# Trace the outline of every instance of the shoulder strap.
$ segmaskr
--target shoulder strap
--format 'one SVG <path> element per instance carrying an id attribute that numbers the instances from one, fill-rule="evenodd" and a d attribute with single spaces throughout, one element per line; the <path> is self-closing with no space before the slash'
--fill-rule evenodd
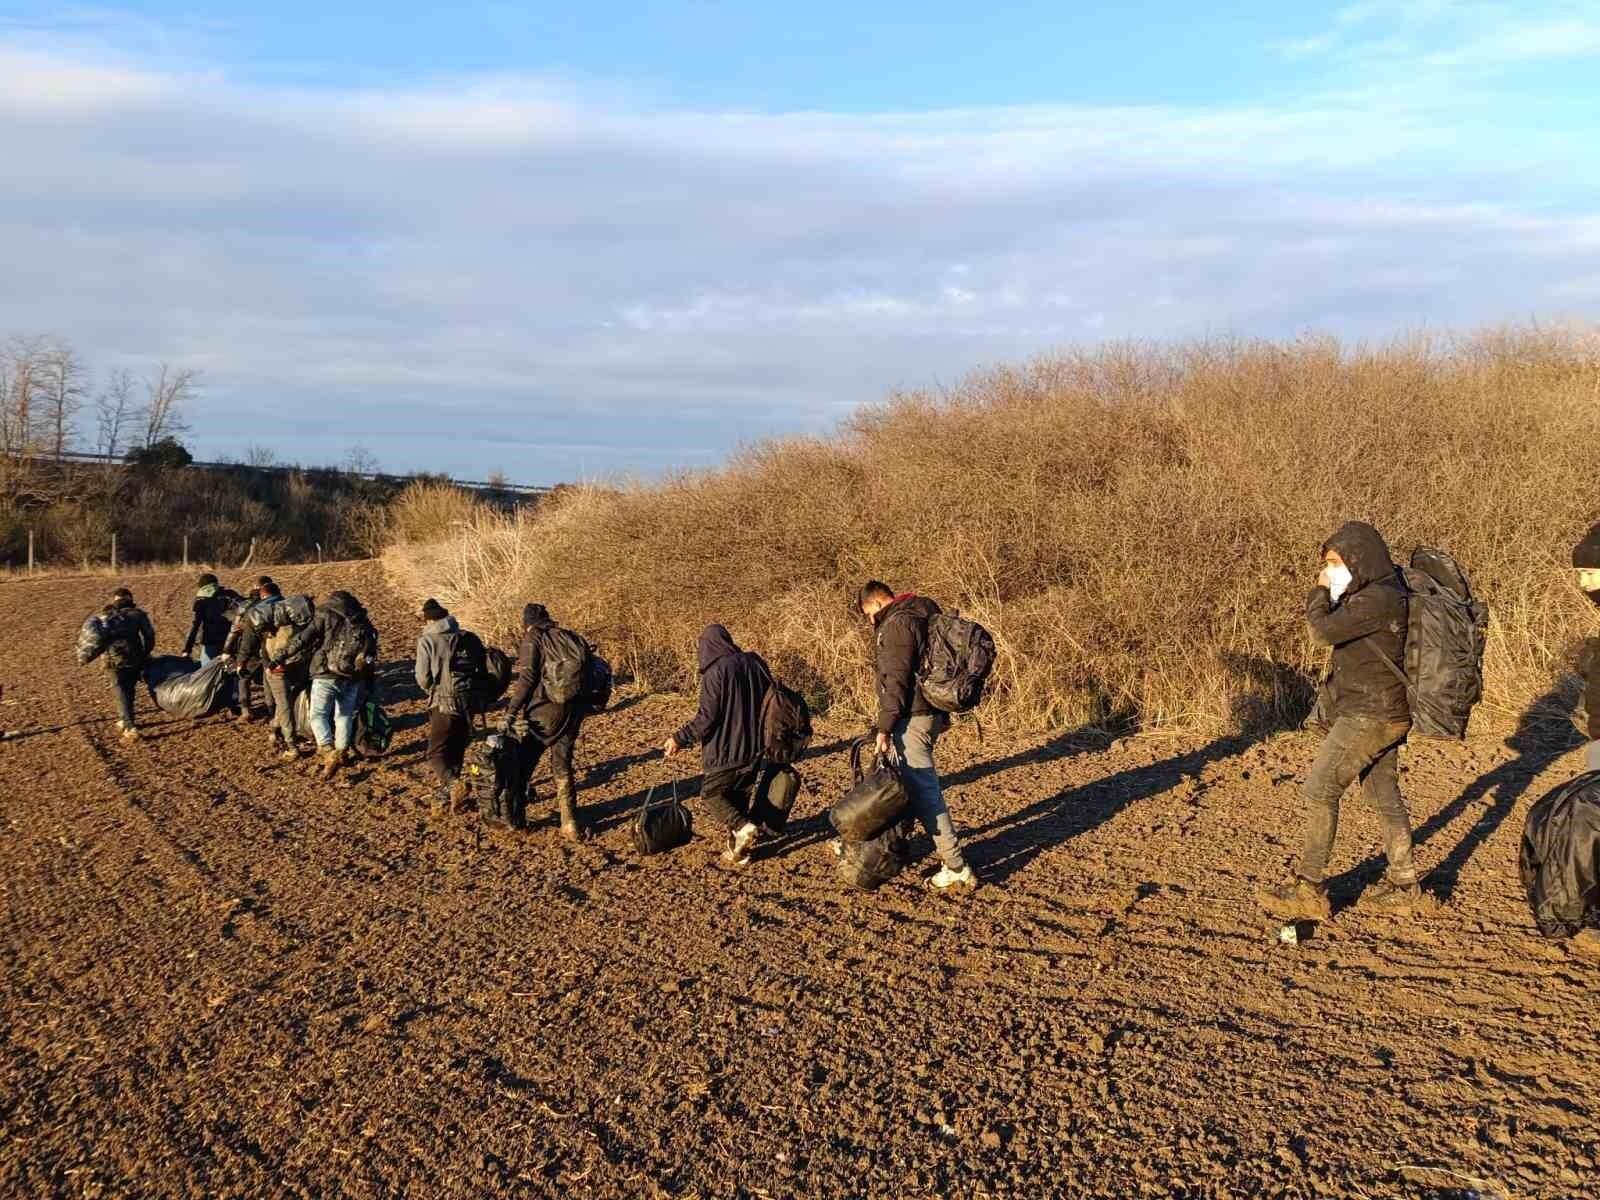
<path id="1" fill-rule="evenodd" d="M 1408 695 L 1413 694 L 1414 690 L 1411 681 L 1403 670 L 1386 654 L 1374 643 L 1369 641 L 1369 647 L 1392 673 L 1398 678 L 1407 689 Z"/>

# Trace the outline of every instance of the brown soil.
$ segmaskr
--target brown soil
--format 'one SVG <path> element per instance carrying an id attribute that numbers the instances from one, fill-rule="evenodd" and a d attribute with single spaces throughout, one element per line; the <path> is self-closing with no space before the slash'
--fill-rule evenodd
<path id="1" fill-rule="evenodd" d="M 1302 736 L 1198 744 L 1152 739 L 981 745 L 963 728 L 944 747 L 952 805 L 986 885 L 963 899 L 934 896 L 913 873 L 868 897 L 839 891 L 818 813 L 847 775 L 837 728 L 804 770 L 823 795 L 803 798 L 798 828 L 741 873 L 720 868 L 711 837 L 656 860 L 631 852 L 626 819 L 649 785 L 672 777 L 651 748 L 689 708 L 680 697 L 629 698 L 586 728 L 580 782 L 597 841 L 569 848 L 547 821 L 525 836 L 481 834 L 470 817 L 427 818 L 416 692 L 406 683 L 394 708 L 403 728 L 390 758 L 331 787 L 269 757 L 261 728 L 151 718 L 144 743 L 117 739 L 104 672 L 71 665 L 73 638 L 100 585 L 60 581 L 0 583 L 6 741 L 0 748 L 4 841 L 0 856 L 0 1193 L 10 1196 L 1409 1196 L 1589 1196 L 1598 1177 L 1596 970 L 1535 934 L 1515 878 L 1515 850 L 1526 805 L 1575 769 L 1575 756 L 1523 739 L 1408 751 L 1405 781 L 1437 910 L 1407 921 L 1346 909 L 1299 946 L 1281 945 L 1251 895 L 1281 871 L 1299 834 L 1297 782 L 1313 750 Z M 296 589 L 351 588 L 368 600 L 395 658 L 408 657 L 416 623 L 372 563 L 285 569 Z M 1377 874 L 1375 825 L 1353 800 L 1339 850 L 1345 901 Z M 166 648 L 182 633 L 189 576 L 138 581 Z"/>

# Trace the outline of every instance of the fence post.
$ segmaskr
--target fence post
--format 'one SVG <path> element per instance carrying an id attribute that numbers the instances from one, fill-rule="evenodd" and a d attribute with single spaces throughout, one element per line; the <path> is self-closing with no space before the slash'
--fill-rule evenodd
<path id="1" fill-rule="evenodd" d="M 111 569 L 114 575 L 117 570 L 117 536 L 114 531 L 111 536 Z"/>
<path id="2" fill-rule="evenodd" d="M 183 537 L 183 566 L 186 570 L 189 566 L 189 536 L 186 532 Z"/>
<path id="3" fill-rule="evenodd" d="M 35 531 L 30 528 L 28 535 L 28 573 L 30 576 L 34 574 L 35 566 Z"/>
<path id="4" fill-rule="evenodd" d="M 316 542 L 317 560 L 319 564 L 322 562 L 323 551 L 322 550 L 322 546 L 320 542 Z"/>

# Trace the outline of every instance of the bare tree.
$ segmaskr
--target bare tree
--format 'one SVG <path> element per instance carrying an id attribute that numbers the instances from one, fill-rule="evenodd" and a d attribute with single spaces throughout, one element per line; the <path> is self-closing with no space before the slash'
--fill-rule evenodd
<path id="1" fill-rule="evenodd" d="M 258 468 L 265 468 L 275 466 L 277 461 L 275 452 L 270 448 L 257 444 L 252 444 L 246 447 L 244 461 L 247 466 Z"/>
<path id="2" fill-rule="evenodd" d="M 85 391 L 84 385 L 85 367 L 82 361 L 70 347 L 59 343 L 49 346 L 41 355 L 39 373 L 41 433 L 58 460 L 76 436 L 76 417 L 81 407 Z"/>
<path id="3" fill-rule="evenodd" d="M 351 447 L 347 453 L 342 469 L 348 474 L 361 475 L 377 475 L 379 468 L 379 463 L 375 455 L 362 446 L 356 445 Z"/>
<path id="4" fill-rule="evenodd" d="M 147 449 L 164 438 L 174 437 L 188 430 L 189 426 L 183 414 L 184 407 L 192 401 L 198 388 L 198 373 L 192 370 L 177 370 L 163 362 L 158 373 L 148 378 L 145 383 L 147 402 L 141 413 L 144 425 L 143 444 Z"/>
<path id="5" fill-rule="evenodd" d="M 11 338 L 3 353 L 9 378 L 4 396 L 0 398 L 4 443 L 7 452 L 26 453 L 37 445 L 38 404 L 43 359 L 47 346 L 43 338 Z"/>
<path id="6" fill-rule="evenodd" d="M 98 422 L 96 452 L 109 460 L 115 459 L 123 446 L 123 440 L 137 415 L 135 411 L 135 381 L 130 371 L 123 369 L 113 372 L 96 402 Z"/>

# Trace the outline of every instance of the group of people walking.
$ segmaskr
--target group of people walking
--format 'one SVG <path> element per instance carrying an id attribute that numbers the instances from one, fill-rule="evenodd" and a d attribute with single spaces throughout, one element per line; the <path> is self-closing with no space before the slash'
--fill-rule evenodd
<path id="1" fill-rule="evenodd" d="M 1331 652 L 1316 711 L 1326 735 L 1301 790 L 1306 810 L 1304 848 L 1291 878 L 1261 893 L 1264 907 L 1285 919 L 1326 919 L 1332 909 L 1326 885 L 1342 797 L 1354 784 L 1381 821 L 1387 871 L 1361 903 L 1392 912 L 1408 912 L 1422 896 L 1408 812 L 1399 784 L 1399 752 L 1420 712 L 1418 660 L 1441 650 L 1408 646 L 1417 606 L 1442 598 L 1465 616 L 1464 637 L 1476 639 L 1479 671 L 1486 614 L 1452 560 L 1429 550 L 1455 574 L 1434 569 L 1434 580 L 1395 564 L 1382 534 L 1369 524 L 1350 521 L 1323 543 L 1321 572 L 1305 604 L 1310 637 Z M 425 761 L 433 777 L 433 808 L 439 812 L 472 804 L 465 763 L 478 719 L 505 693 L 495 732 L 509 748 L 511 787 L 526 800 L 537 765 L 549 760 L 560 833 L 573 842 L 585 838 L 574 760 L 585 720 L 602 706 L 592 691 L 593 647 L 560 626 L 542 604 L 525 605 L 515 660 L 504 656 L 497 687 L 492 652 L 433 598 L 421 605 L 413 675 L 428 702 Z M 378 637 L 358 599 L 342 590 L 314 603 L 310 597 L 284 597 L 278 584 L 264 575 L 241 597 L 207 573 L 199 578 L 184 654 L 223 660 L 239 678 L 234 703 L 240 722 L 255 720 L 254 691 L 261 687 L 271 716 L 273 750 L 289 760 L 311 752 L 304 739 L 313 738 L 324 777 L 332 777 L 349 758 L 354 724 L 376 685 Z M 873 630 L 877 708 L 870 737 L 879 755 L 896 764 L 911 812 L 930 838 L 941 865 L 929 882 L 940 890 L 976 885 L 942 789 L 935 753 L 951 717 L 928 700 L 924 688 L 930 625 L 941 613 L 934 601 L 872 580 L 858 589 L 854 607 Z M 697 642 L 699 690 L 697 713 L 660 744 L 667 759 L 700 746 L 702 808 L 725 832 L 724 861 L 743 867 L 764 836 L 754 795 L 762 778 L 765 712 L 774 679 L 762 657 L 741 648 L 723 625 L 711 624 Z M 139 736 L 133 699 L 143 663 L 155 650 L 155 628 L 124 586 L 104 611 L 120 728 L 125 739 Z M 1600 771 L 1600 643 L 1590 640 L 1580 666 L 1587 680 L 1588 769 Z M 1579 585 L 1600 608 L 1600 529 L 1598 523 L 1572 552 Z M 1475 692 L 1455 715 L 1461 735 Z M 304 724 L 296 713 L 301 694 L 309 694 Z M 1452 718 L 1429 710 L 1429 728 Z"/>

